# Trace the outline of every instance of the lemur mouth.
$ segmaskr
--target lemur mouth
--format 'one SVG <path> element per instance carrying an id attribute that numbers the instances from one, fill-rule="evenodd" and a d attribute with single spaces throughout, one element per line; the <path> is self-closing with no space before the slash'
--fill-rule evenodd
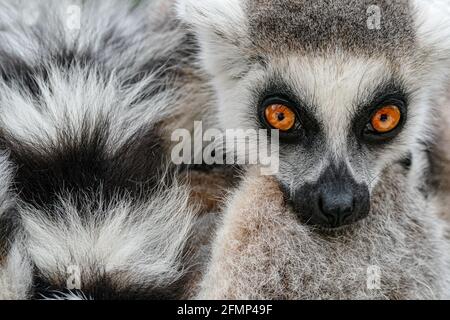
<path id="1" fill-rule="evenodd" d="M 317 233 L 322 234 L 328 236 L 339 236 L 343 234 L 341 233 L 347 232 L 356 228 L 362 223 L 363 219 L 362 219 L 346 225 L 345 225 L 337 227 L 330 226 L 316 225 L 306 223 L 309 227 L 312 230 Z"/>
<path id="2" fill-rule="evenodd" d="M 298 219 L 299 223 L 308 226 L 312 230 L 316 232 L 321 233 L 328 235 L 332 235 L 353 229 L 363 221 L 365 217 L 360 218 L 353 221 L 349 221 L 344 224 L 334 224 L 330 223 L 325 219 L 318 221 L 312 215 L 308 217 L 304 214 L 297 211 L 292 203 L 288 203 L 289 209 L 295 214 Z"/>

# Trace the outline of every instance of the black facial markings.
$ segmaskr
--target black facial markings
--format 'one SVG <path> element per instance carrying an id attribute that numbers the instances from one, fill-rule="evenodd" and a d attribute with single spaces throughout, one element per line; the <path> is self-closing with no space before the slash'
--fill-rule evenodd
<path id="1" fill-rule="evenodd" d="M 267 122 L 265 116 L 265 110 L 269 105 L 278 103 L 288 106 L 296 115 L 296 123 L 295 127 L 287 132 L 280 132 L 280 138 L 282 143 L 295 144 L 301 144 L 308 148 L 312 147 L 317 139 L 320 139 L 323 131 L 323 126 L 313 114 L 313 107 L 308 104 L 304 99 L 299 98 L 285 81 L 278 76 L 274 76 L 267 82 L 265 87 L 254 90 L 253 96 L 257 97 L 252 104 L 253 112 L 258 115 L 257 119 L 261 127 L 268 129 L 273 129 Z"/>
<path id="2" fill-rule="evenodd" d="M 379 85 L 372 95 L 371 95 L 363 101 L 358 101 L 359 107 L 353 122 L 353 133 L 357 138 L 359 144 L 363 144 L 371 147 L 375 147 L 381 144 L 389 143 L 391 141 L 400 133 L 407 120 L 409 95 L 402 85 L 398 81 L 390 80 Z M 373 132 L 370 132 L 370 123 L 372 118 L 380 108 L 390 104 L 395 105 L 400 109 L 402 116 L 399 124 L 395 129 L 390 132 L 381 134 Z"/>

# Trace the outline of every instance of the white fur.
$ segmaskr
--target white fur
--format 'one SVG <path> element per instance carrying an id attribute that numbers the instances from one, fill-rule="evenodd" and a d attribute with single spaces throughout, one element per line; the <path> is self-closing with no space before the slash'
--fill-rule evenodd
<path id="1" fill-rule="evenodd" d="M 415 15 L 414 19 L 417 30 L 417 36 L 420 43 L 426 48 L 431 48 L 437 52 L 441 51 L 440 53 L 443 58 L 449 59 L 448 55 L 450 48 L 450 1 L 446 0 L 412 0 L 412 6 L 415 11 Z"/>
<path id="2" fill-rule="evenodd" d="M 8 159 L 8 155 L 6 151 L 0 151 L 0 216 L 14 203 L 13 198 L 11 192 L 11 185 L 13 174 L 12 170 L 12 166 Z"/>
<path id="3" fill-rule="evenodd" d="M 158 13 L 162 6 L 161 1 L 141 1 L 138 9 L 129 14 L 134 1 L 91 1 L 82 3 L 77 1 L 27 1 L 21 2 L 7 0 L 0 2 L 0 29 L 4 30 L 0 33 L 1 49 L 6 53 L 24 58 L 29 65 L 41 65 L 49 72 L 49 81 L 37 83 L 43 94 L 39 103 L 14 84 L 0 84 L 0 102 L 3 109 L 0 119 L 2 127 L 17 138 L 26 142 L 47 145 L 55 140 L 57 133 L 68 128 L 78 132 L 84 119 L 90 124 L 103 115 L 110 116 L 113 129 L 111 145 L 119 145 L 142 126 L 148 126 L 177 112 L 176 93 L 169 89 L 131 107 L 131 103 L 149 91 L 163 84 L 156 74 L 163 70 L 156 70 L 154 75 L 149 75 L 131 86 L 120 86 L 125 82 L 142 73 L 149 59 L 168 59 L 185 35 L 161 20 Z M 97 65 L 84 67 L 74 66 L 69 70 L 62 70 L 49 59 L 49 54 L 61 52 L 62 48 L 81 54 L 88 53 L 94 56 Z M 74 39 L 73 32 L 65 27 L 72 17 L 69 9 L 72 4 L 81 8 L 80 27 Z M 23 12 L 34 11 L 39 18 L 30 26 Z M 110 43 L 103 43 L 108 38 L 109 32 L 115 34 Z M 105 75 L 100 68 L 110 71 L 110 76 Z M 102 19 L 97 18 L 100 12 Z M 118 49 L 115 45 L 122 45 Z"/>
<path id="4" fill-rule="evenodd" d="M 0 256 L 0 300 L 14 300 L 27 298 L 32 284 L 32 269 L 31 264 L 25 252 L 24 248 L 23 237 L 19 234 L 14 234 L 12 239 L 4 239 L 11 243 L 8 252 L 0 252 L 0 254 L 5 254 L 5 257 Z M 0 152 L 0 217 L 15 204 L 14 194 L 11 190 L 12 172 L 12 168 L 4 152 Z"/>
<path id="5" fill-rule="evenodd" d="M 224 73 L 239 76 L 246 64 L 247 55 L 246 57 L 245 47 L 249 45 L 251 40 L 247 37 L 246 30 L 248 29 L 242 1 L 234 0 L 216 0 L 212 1 L 206 0 L 179 0 L 177 3 L 177 10 L 179 18 L 192 28 L 199 39 L 199 43 L 202 49 L 199 57 L 206 70 L 212 75 Z"/>
<path id="6" fill-rule="evenodd" d="M 6 261 L 3 266 L 0 266 L 0 300 L 24 300 L 29 298 L 29 294 L 32 286 L 32 274 L 33 268 L 30 260 L 26 255 L 26 251 L 24 247 L 23 238 L 22 240 L 19 236 L 16 241 L 12 246 L 7 256 Z"/>
<path id="7" fill-rule="evenodd" d="M 95 283 L 96 271 L 106 275 L 123 273 L 127 275 L 127 281 L 124 285 L 146 285 L 163 286 L 177 280 L 183 275 L 181 263 L 183 249 L 189 233 L 192 216 L 192 209 L 187 202 L 187 196 L 183 188 L 174 187 L 157 193 L 153 199 L 146 203 L 137 203 L 133 200 L 119 199 L 110 203 L 90 204 L 87 199 L 84 210 L 90 212 L 83 222 L 82 213 L 75 208 L 70 196 L 60 200 L 59 207 L 49 214 L 58 218 L 49 219 L 45 213 L 30 207 L 23 207 L 21 211 L 26 237 L 26 245 L 27 251 L 40 273 L 51 279 L 57 279 L 64 288 L 68 268 L 73 266 L 80 269 L 82 283 Z M 122 281 L 118 277 L 117 282 Z"/>
<path id="8" fill-rule="evenodd" d="M 180 18 L 200 31 L 205 32 L 212 32 L 215 30 L 232 30 L 231 26 L 236 27 L 236 23 L 240 25 L 245 19 L 245 14 L 243 8 L 243 2 L 238 0 L 177 0 L 177 11 Z"/>
<path id="9" fill-rule="evenodd" d="M 111 127 L 111 137 L 110 146 L 114 149 L 119 147 L 142 126 L 150 126 L 167 116 L 172 111 L 166 107 L 174 101 L 176 95 L 169 92 L 163 93 L 130 107 L 134 101 L 140 97 L 144 91 L 144 87 L 151 85 L 153 80 L 151 76 L 131 88 L 119 88 L 119 80 L 115 75 L 107 79 L 96 74 L 91 70 L 75 68 L 66 74 L 54 68 L 47 83 L 39 83 L 42 94 L 42 102 L 37 102 L 17 88 L 0 84 L 1 95 L 0 102 L 3 107 L 0 119 L 3 128 L 16 138 L 28 143 L 39 143 L 47 146 L 57 141 L 59 132 L 73 132 L 81 135 L 83 126 L 89 125 L 94 130 L 96 122 L 106 118 L 110 120 Z"/>

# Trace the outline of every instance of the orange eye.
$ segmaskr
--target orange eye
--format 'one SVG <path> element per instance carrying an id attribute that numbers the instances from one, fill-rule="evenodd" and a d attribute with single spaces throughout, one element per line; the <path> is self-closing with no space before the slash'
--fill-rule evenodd
<path id="1" fill-rule="evenodd" d="M 296 114 L 288 107 L 284 105 L 280 104 L 272 104 L 267 107 L 265 111 L 265 116 L 267 121 L 272 127 L 281 131 L 288 131 L 294 127 L 296 120 Z"/>
<path id="2" fill-rule="evenodd" d="M 387 133 L 395 129 L 399 124 L 401 120 L 402 115 L 400 110 L 397 106 L 393 105 L 388 105 L 378 110 L 371 120 L 371 123 L 374 130 L 379 133 Z"/>

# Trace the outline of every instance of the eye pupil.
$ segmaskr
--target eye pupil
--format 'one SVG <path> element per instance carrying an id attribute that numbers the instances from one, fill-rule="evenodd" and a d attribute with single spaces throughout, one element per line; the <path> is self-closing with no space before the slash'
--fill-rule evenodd
<path id="1" fill-rule="evenodd" d="M 284 121 L 286 117 L 284 113 L 278 113 L 277 117 L 280 122 Z"/>
<path id="2" fill-rule="evenodd" d="M 389 120 L 389 115 L 385 114 L 382 114 L 380 117 L 380 121 L 385 122 Z"/>

